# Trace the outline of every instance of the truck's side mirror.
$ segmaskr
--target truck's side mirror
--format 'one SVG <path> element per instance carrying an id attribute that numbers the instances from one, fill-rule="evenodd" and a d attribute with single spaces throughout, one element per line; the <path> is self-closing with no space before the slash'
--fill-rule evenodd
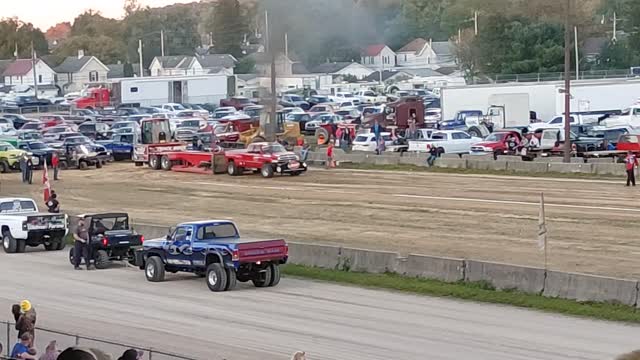
<path id="1" fill-rule="evenodd" d="M 173 228 L 171 227 L 169 227 L 168 230 L 168 232 L 166 236 L 166 239 L 169 240 L 171 239 L 171 236 L 173 232 Z"/>

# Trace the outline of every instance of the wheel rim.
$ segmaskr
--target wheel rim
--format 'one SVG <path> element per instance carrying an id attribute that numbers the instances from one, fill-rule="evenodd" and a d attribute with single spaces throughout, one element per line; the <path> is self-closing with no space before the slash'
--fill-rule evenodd
<path id="1" fill-rule="evenodd" d="M 231 162 L 228 166 L 228 174 L 233 175 L 233 174 L 235 171 L 234 172 L 234 167 L 232 163 Z"/>
<path id="2" fill-rule="evenodd" d="M 207 279 L 208 281 L 211 286 L 215 286 L 217 284 L 218 278 L 217 273 L 216 275 L 215 271 L 210 271 L 207 276 Z"/>
<path id="3" fill-rule="evenodd" d="M 263 168 L 262 171 L 262 175 L 265 177 L 269 176 L 268 175 L 268 170 L 265 168 Z"/>
<path id="4" fill-rule="evenodd" d="M 5 249 L 8 249 L 9 247 L 9 241 L 8 237 L 4 236 L 6 237 L 3 237 L 3 245 Z"/>
<path id="5" fill-rule="evenodd" d="M 150 262 L 147 266 L 146 271 L 147 275 L 149 278 L 153 278 L 155 274 L 155 269 L 153 264 L 151 263 Z"/>
<path id="6" fill-rule="evenodd" d="M 162 160 L 162 167 L 164 168 L 168 168 L 168 158 L 163 157 Z"/>

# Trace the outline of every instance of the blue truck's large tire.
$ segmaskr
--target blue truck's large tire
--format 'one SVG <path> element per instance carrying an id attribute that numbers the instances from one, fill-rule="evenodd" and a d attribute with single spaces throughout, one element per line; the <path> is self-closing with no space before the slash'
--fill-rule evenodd
<path id="1" fill-rule="evenodd" d="M 227 284 L 227 273 L 223 267 L 220 263 L 212 263 L 207 267 L 207 271 L 205 279 L 210 290 L 216 292 L 225 291 Z"/>
<path id="2" fill-rule="evenodd" d="M 272 263 L 271 265 L 270 263 L 271 273 L 271 280 L 268 286 L 271 287 L 277 286 L 279 284 L 281 276 L 279 264 L 276 264 Z"/>
<path id="3" fill-rule="evenodd" d="M 237 284 L 237 280 L 236 271 L 234 268 L 227 267 L 226 269 L 227 279 L 227 283 L 225 289 L 225 291 L 229 291 L 234 289 L 235 288 Z"/>
<path id="4" fill-rule="evenodd" d="M 164 264 L 161 258 L 157 256 L 153 256 L 148 258 L 145 266 L 145 275 L 148 281 L 153 282 L 160 282 L 164 281 L 165 275 L 165 269 Z"/>
<path id="5" fill-rule="evenodd" d="M 252 279 L 254 286 L 259 288 L 263 287 L 267 287 L 271 283 L 272 275 L 272 270 L 271 266 L 267 266 L 264 273 L 257 273 L 257 278 Z"/>

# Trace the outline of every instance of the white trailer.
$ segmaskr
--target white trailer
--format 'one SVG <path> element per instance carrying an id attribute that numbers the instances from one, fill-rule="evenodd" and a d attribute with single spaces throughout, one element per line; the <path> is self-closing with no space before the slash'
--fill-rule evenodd
<path id="1" fill-rule="evenodd" d="M 229 77 L 225 75 L 201 75 L 199 76 L 172 76 L 113 79 L 112 84 L 112 98 L 122 104 L 137 104 L 141 106 L 156 106 L 166 103 L 186 103 L 201 104 L 208 103 L 219 104 L 220 100 L 226 98 L 230 95 L 235 93 L 235 77 Z"/>
<path id="2" fill-rule="evenodd" d="M 538 118 L 546 121 L 564 112 L 564 82 L 557 82 L 525 83 L 495 84 L 491 85 L 474 85 L 459 87 L 448 87 L 441 89 L 441 101 L 443 120 L 452 119 L 459 110 L 482 110 L 486 108 L 491 96 L 499 94 L 529 94 L 530 111 L 535 111 Z M 634 79 L 622 79 L 612 80 L 607 79 L 603 80 L 581 80 L 572 82 L 572 91 L 571 112 L 590 112 L 619 110 L 628 106 L 640 97 L 640 80 Z"/>

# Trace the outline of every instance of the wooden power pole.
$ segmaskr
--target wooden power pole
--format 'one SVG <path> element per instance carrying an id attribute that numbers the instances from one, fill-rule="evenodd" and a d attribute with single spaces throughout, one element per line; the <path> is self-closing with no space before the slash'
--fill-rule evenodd
<path id="1" fill-rule="evenodd" d="M 572 35 L 571 18 L 571 4 L 572 0 L 566 0 L 565 19 L 565 37 L 564 42 L 565 58 L 564 65 L 565 95 L 564 122 L 565 120 L 564 133 L 564 162 L 568 164 L 571 160 L 571 148 L 572 148 L 570 136 L 571 99 L 571 49 L 572 51 L 571 42 Z"/>

